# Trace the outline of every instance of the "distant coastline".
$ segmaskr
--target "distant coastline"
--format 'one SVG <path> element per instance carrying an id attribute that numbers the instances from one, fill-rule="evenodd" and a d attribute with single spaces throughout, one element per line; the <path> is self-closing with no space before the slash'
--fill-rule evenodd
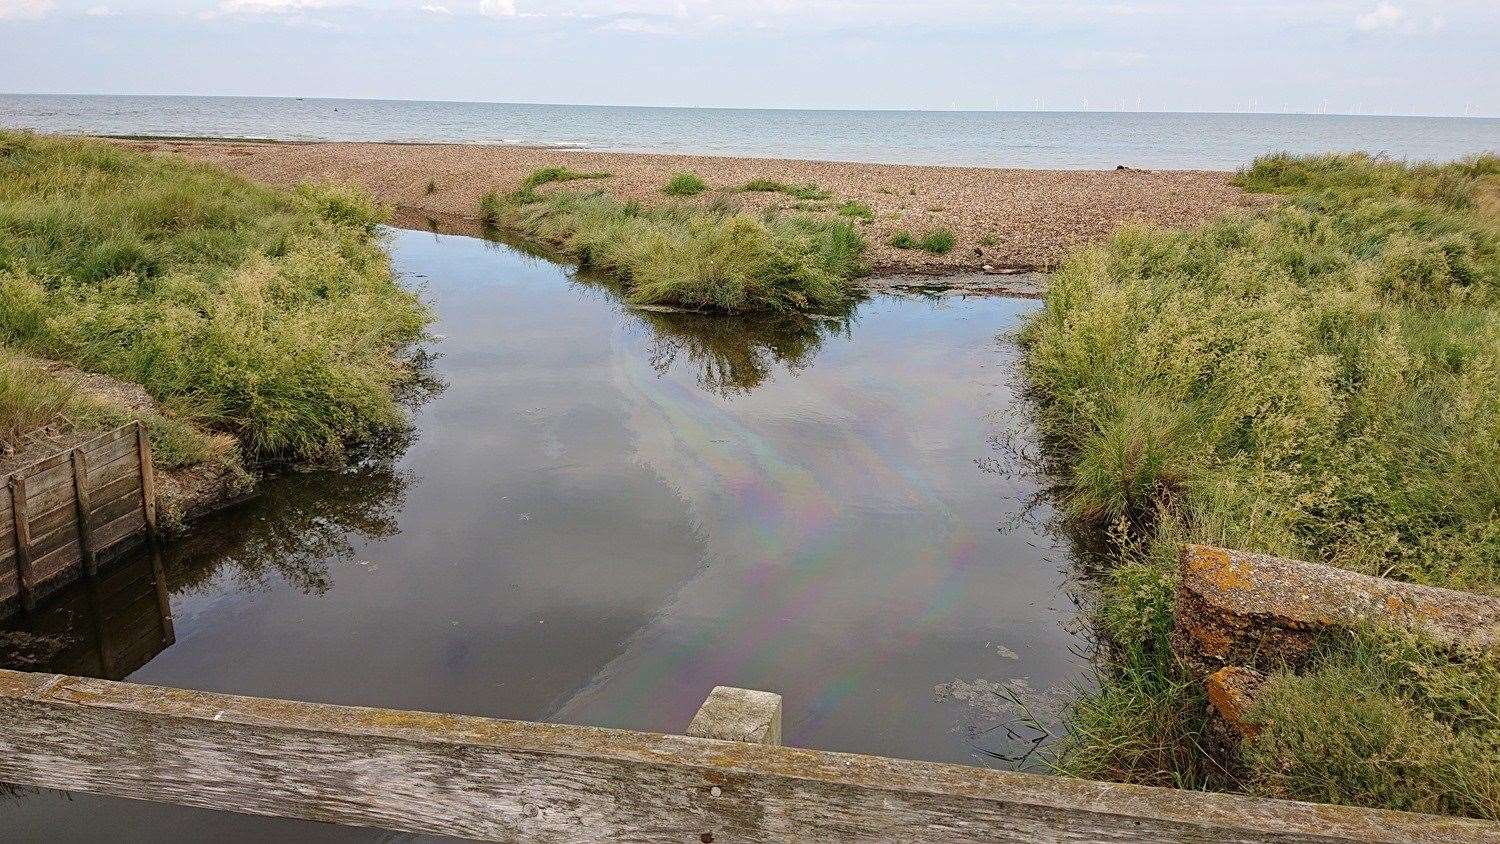
<path id="1" fill-rule="evenodd" d="M 720 109 L 238 97 L 58 95 L 0 95 L 0 127 L 52 133 L 306 142 L 329 141 L 509 145 L 604 151 L 954 166 L 1047 169 L 1108 169 L 1120 164 L 1136 168 L 1234 170 L 1261 153 L 1278 150 L 1302 153 L 1360 150 L 1411 160 L 1448 160 L 1500 147 L 1500 119 L 1488 118 L 1229 113 L 862 111 Z"/>

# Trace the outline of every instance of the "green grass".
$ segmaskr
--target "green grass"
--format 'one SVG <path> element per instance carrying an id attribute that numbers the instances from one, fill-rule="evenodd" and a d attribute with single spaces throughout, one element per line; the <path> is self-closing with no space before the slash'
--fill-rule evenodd
<path id="1" fill-rule="evenodd" d="M 875 212 L 868 206 L 864 204 L 853 200 L 848 200 L 837 208 L 839 215 L 857 218 L 867 223 L 875 221 Z"/>
<path id="2" fill-rule="evenodd" d="M 582 266 L 607 272 L 624 283 L 627 298 L 634 304 L 664 304 L 719 312 L 784 311 L 838 307 L 848 301 L 862 266 L 863 240 L 848 222 L 832 219 L 771 214 L 755 216 L 718 202 L 705 207 L 678 205 L 650 207 L 620 201 L 603 192 L 581 193 L 558 192 L 542 197 L 493 192 L 481 200 L 481 212 L 487 225 L 544 243 L 578 260 Z"/>
<path id="3" fill-rule="evenodd" d="M 903 229 L 895 231 L 887 241 L 890 246 L 899 249 L 915 249 L 917 246 L 917 241 L 908 230 Z"/>
<path id="4" fill-rule="evenodd" d="M 923 236 L 917 243 L 918 248 L 934 254 L 946 254 L 954 248 L 956 241 L 952 232 L 946 229 L 941 228 L 932 231 Z"/>
<path id="5" fill-rule="evenodd" d="M 1286 203 L 1259 213 L 1228 215 L 1192 232 L 1125 227 L 1109 243 L 1074 254 L 1052 276 L 1045 306 L 1023 332 L 1026 372 L 1038 398 L 1037 418 L 1062 479 L 1061 507 L 1072 520 L 1109 529 L 1115 565 L 1103 575 L 1094 616 L 1112 647 L 1099 690 L 1079 697 L 1072 717 L 1090 726 L 1064 742 L 1058 757 L 1065 770 L 1117 779 L 1224 784 L 1194 747 L 1197 725 L 1182 713 L 1201 707 L 1201 693 L 1167 657 L 1177 547 L 1187 540 L 1322 562 L 1373 575 L 1494 594 L 1500 593 L 1500 226 L 1490 204 L 1500 177 L 1500 159 L 1490 156 L 1444 165 L 1409 166 L 1356 155 L 1299 158 L 1282 155 L 1261 158 L 1236 178 L 1248 189 L 1284 194 Z M 1355 768 L 1332 759 L 1322 775 L 1277 780 L 1271 768 L 1309 766 L 1328 748 L 1359 746 L 1355 719 L 1333 711 L 1335 699 L 1303 696 L 1324 733 L 1314 742 L 1310 733 L 1267 755 L 1248 754 L 1251 784 L 1277 794 L 1395 806 L 1435 804 L 1421 794 L 1431 780 L 1362 791 Z M 1463 763 L 1466 744 L 1453 741 L 1424 757 L 1431 770 Z M 1437 714 L 1413 699 L 1411 729 Z M 1306 785 L 1319 776 L 1327 779 L 1323 792 Z M 1403 736 L 1421 744 L 1438 733 Z"/>
<path id="6" fill-rule="evenodd" d="M 935 254 L 945 254 L 954 248 L 956 241 L 951 231 L 940 228 L 927 233 L 916 239 L 908 230 L 902 229 L 894 233 L 887 243 L 893 247 L 900 249 L 918 249 Z"/>
<path id="7" fill-rule="evenodd" d="M 570 182 L 580 180 L 593 180 L 609 178 L 612 174 L 605 172 L 582 172 L 573 170 L 565 166 L 549 166 L 535 171 L 522 182 L 521 190 L 528 192 L 546 184 Z"/>
<path id="8" fill-rule="evenodd" d="M 696 174 L 689 172 L 675 174 L 663 189 L 663 193 L 672 196 L 687 197 L 699 195 L 707 190 L 707 185 Z"/>
<path id="9" fill-rule="evenodd" d="M 1250 773 L 1245 789 L 1263 796 L 1331 803 L 1376 806 L 1415 812 L 1464 815 L 1500 820 L 1500 661 L 1495 653 L 1453 655 L 1410 637 L 1366 633 L 1330 651 L 1303 675 L 1276 674 L 1257 695 L 1249 718 L 1260 730 L 1243 751 Z"/>
<path id="10" fill-rule="evenodd" d="M 0 443 L 21 451 L 30 438 L 44 432 L 56 436 L 103 432 L 136 420 L 136 414 L 83 392 L 69 382 L 52 374 L 20 355 L 0 347 Z M 142 419 L 152 443 L 155 463 L 166 470 L 196 464 L 237 462 L 238 456 L 225 441 L 187 422 L 148 412 Z"/>
<path id="11" fill-rule="evenodd" d="M 803 201 L 816 201 L 825 200 L 831 198 L 831 193 L 812 183 L 799 186 L 768 179 L 760 178 L 749 182 L 740 190 L 747 192 L 780 193 Z"/>
<path id="12" fill-rule="evenodd" d="M 128 152 L 100 142 L 49 140 L 16 133 L 0 133 L 0 342 L 143 385 L 169 416 L 233 433 L 256 459 L 318 459 L 337 455 L 346 442 L 405 421 L 390 392 L 405 372 L 392 353 L 420 336 L 429 316 L 414 296 L 397 285 L 375 232 L 384 212 L 360 191 L 340 186 L 307 186 L 292 192 L 260 187 L 204 165 Z"/>

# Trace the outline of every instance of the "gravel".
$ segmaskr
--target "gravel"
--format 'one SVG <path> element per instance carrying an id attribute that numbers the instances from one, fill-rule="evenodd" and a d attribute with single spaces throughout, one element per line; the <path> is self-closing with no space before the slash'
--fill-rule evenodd
<path id="1" fill-rule="evenodd" d="M 776 207 L 833 213 L 846 200 L 855 200 L 875 210 L 874 222 L 857 222 L 870 244 L 868 255 L 874 276 L 1046 270 L 1079 245 L 1100 240 L 1128 220 L 1174 227 L 1194 226 L 1229 209 L 1260 205 L 1269 200 L 1246 194 L 1229 184 L 1228 173 L 1211 171 L 1047 170 L 942 167 L 648 154 L 607 153 L 508 146 L 155 140 L 116 142 L 152 152 L 169 152 L 218 165 L 262 182 L 286 186 L 309 180 L 355 181 L 398 210 L 398 220 L 408 225 L 429 219 L 448 228 L 477 228 L 478 198 L 491 189 L 511 190 L 538 167 L 561 165 L 583 172 L 606 171 L 611 178 L 567 184 L 569 189 L 598 185 L 623 198 L 651 202 L 709 202 L 725 197 L 750 209 Z M 897 230 L 909 230 L 916 238 L 942 227 L 956 235 L 956 248 L 944 255 L 892 248 L 887 242 Z M 758 177 L 796 185 L 814 183 L 832 194 L 826 201 L 806 203 L 782 194 L 738 192 L 737 188 Z M 666 197 L 661 189 L 675 173 L 694 171 L 711 189 L 690 201 Z"/>

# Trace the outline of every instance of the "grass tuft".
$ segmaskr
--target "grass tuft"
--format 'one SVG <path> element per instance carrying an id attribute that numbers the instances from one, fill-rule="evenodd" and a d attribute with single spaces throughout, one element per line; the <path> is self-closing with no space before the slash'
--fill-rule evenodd
<path id="1" fill-rule="evenodd" d="M 956 241 L 952 232 L 946 229 L 937 229 L 926 234 L 917 243 L 918 248 L 934 254 L 946 254 L 954 248 Z"/>
<path id="2" fill-rule="evenodd" d="M 629 300 L 637 304 L 667 304 L 720 312 L 783 311 L 833 307 L 845 303 L 852 294 L 852 280 L 862 272 L 863 240 L 848 222 L 803 216 L 750 215 L 721 202 L 704 207 L 678 205 L 647 207 L 620 201 L 604 193 L 554 193 L 545 197 L 491 193 L 481 200 L 482 215 L 488 225 L 546 243 L 579 260 L 582 265 L 610 273 L 625 283 Z"/>
<path id="3" fill-rule="evenodd" d="M 935 254 L 945 254 L 954 248 L 956 241 L 952 232 L 946 229 L 939 229 L 931 231 L 919 238 L 915 238 L 908 230 L 902 229 L 894 233 L 888 242 L 892 247 L 900 249 L 919 249 Z"/>
<path id="4" fill-rule="evenodd" d="M 522 191 L 530 191 L 547 184 L 568 182 L 580 180 L 593 180 L 609 178 L 612 174 L 605 172 L 582 172 L 573 170 L 565 166 L 551 166 L 537 169 L 522 182 Z"/>
<path id="5" fill-rule="evenodd" d="M 699 195 L 707 190 L 707 185 L 695 174 L 688 171 L 674 175 L 663 189 L 664 193 L 672 196 L 687 197 Z"/>
<path id="6" fill-rule="evenodd" d="M 761 178 L 750 181 L 741 190 L 745 192 L 781 193 L 803 201 L 819 201 L 831 198 L 831 193 L 812 183 L 799 186 L 768 179 Z"/>
<path id="7" fill-rule="evenodd" d="M 875 221 L 875 213 L 869 206 L 853 200 L 850 200 L 843 203 L 838 209 L 838 213 L 843 216 L 853 217 L 861 220 L 867 223 Z"/>

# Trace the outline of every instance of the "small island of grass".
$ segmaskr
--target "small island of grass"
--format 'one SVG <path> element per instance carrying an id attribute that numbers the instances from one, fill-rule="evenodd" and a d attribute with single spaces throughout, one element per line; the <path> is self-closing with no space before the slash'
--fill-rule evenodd
<path id="1" fill-rule="evenodd" d="M 722 200 L 705 206 L 682 204 L 645 205 L 622 201 L 602 191 L 584 192 L 557 190 L 542 194 L 535 191 L 532 177 L 513 193 L 490 192 L 481 199 L 481 214 L 484 225 L 544 243 L 577 260 L 583 266 L 608 273 L 624 283 L 627 300 L 638 305 L 665 305 L 716 312 L 792 311 L 833 308 L 845 304 L 854 293 L 854 281 L 863 271 L 864 240 L 846 218 L 805 214 L 747 213 Z"/>

